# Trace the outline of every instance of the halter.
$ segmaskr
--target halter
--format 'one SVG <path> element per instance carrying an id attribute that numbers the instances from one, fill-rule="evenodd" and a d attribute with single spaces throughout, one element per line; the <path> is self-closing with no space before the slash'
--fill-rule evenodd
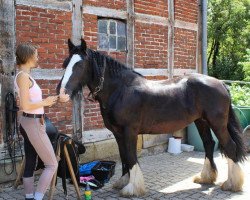
<path id="1" fill-rule="evenodd" d="M 96 99 L 97 94 L 103 89 L 104 77 L 106 66 L 106 59 L 104 63 L 103 69 L 99 71 L 99 70 L 96 71 L 101 73 L 98 73 L 99 81 L 98 85 L 95 87 L 94 92 L 90 93 L 92 92 L 89 93 L 88 98 L 92 93 L 92 98 L 95 99 Z M 93 57 L 94 63 L 95 61 L 98 68 L 99 69 L 103 68 L 99 64 L 96 56 L 96 52 L 93 53 Z"/>

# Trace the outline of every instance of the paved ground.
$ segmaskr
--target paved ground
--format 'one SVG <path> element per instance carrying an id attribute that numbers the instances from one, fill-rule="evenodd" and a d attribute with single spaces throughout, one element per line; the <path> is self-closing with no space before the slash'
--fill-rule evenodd
<path id="1" fill-rule="evenodd" d="M 192 182 L 192 177 L 202 170 L 204 153 L 192 152 L 187 152 L 177 155 L 172 155 L 168 153 L 164 153 L 156 155 L 143 157 L 139 159 L 145 178 L 145 182 L 148 190 L 146 195 L 140 198 L 130 198 L 136 200 L 142 199 L 151 200 L 161 200 L 165 199 L 178 200 L 186 199 L 188 200 L 217 199 L 250 200 L 250 160 L 243 165 L 246 175 L 246 182 L 244 186 L 244 191 L 240 193 L 233 193 L 221 191 L 219 185 L 226 179 L 227 173 L 227 167 L 226 160 L 221 157 L 219 153 L 215 153 L 215 159 L 218 169 L 219 176 L 216 185 L 205 185 L 203 186 Z M 112 183 L 120 177 L 121 173 L 121 167 L 120 163 L 117 163 L 116 172 L 109 183 L 104 186 L 103 188 L 96 191 L 92 191 L 93 200 L 114 200 L 118 199 L 122 200 L 126 200 L 125 198 L 119 197 L 119 191 L 112 189 Z M 0 200 L 13 199 L 23 199 L 23 189 L 21 185 L 16 191 L 10 187 L 0 188 Z M 61 188 L 61 184 L 59 182 L 54 198 L 56 200 L 66 199 Z M 72 186 L 69 184 L 68 200 L 76 199 L 76 194 Z M 83 193 L 83 189 L 81 189 L 82 195 Z"/>

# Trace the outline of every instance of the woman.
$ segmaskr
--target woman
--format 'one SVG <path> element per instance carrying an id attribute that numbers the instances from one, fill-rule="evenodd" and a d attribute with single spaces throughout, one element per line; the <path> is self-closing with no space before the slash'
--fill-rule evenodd
<path id="1" fill-rule="evenodd" d="M 30 74 L 31 69 L 37 67 L 38 55 L 36 47 L 30 44 L 22 44 L 17 47 L 16 54 L 16 59 L 19 71 L 15 78 L 15 88 L 18 94 L 20 101 L 20 107 L 22 112 L 22 116 L 20 120 L 20 131 L 24 138 L 24 147 L 26 160 L 23 180 L 25 195 L 25 199 L 29 199 L 42 200 L 47 189 L 58 166 L 58 163 L 50 141 L 45 131 L 44 116 L 44 107 L 53 105 L 57 102 L 58 96 L 50 96 L 43 100 L 42 97 L 42 91 Z M 45 167 L 40 177 L 36 190 L 34 195 L 34 172 L 36 164 L 37 156 L 38 155 L 44 163 Z M 68 96 L 64 96 L 60 101 L 67 101 Z"/>

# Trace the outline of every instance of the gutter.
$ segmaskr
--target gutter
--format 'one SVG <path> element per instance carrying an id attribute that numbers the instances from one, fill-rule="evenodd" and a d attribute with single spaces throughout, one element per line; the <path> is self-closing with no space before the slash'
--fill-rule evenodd
<path id="1" fill-rule="evenodd" d="M 201 10 L 202 20 L 202 73 L 206 75 L 208 74 L 207 65 L 207 0 L 202 0 L 201 3 L 202 1 L 201 5 L 202 4 Z"/>

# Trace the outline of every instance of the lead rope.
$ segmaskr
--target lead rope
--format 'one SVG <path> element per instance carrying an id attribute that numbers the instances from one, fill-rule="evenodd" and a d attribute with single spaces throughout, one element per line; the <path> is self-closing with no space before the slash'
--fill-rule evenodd
<path id="1" fill-rule="evenodd" d="M 17 158 L 22 157 L 23 159 L 23 154 L 20 136 L 18 133 L 17 113 L 19 109 L 16 104 L 15 98 L 13 94 L 10 92 L 6 95 L 5 102 L 5 111 L 6 117 L 5 115 L 6 123 L 6 133 L 4 142 L 5 144 L 5 148 L 4 150 L 5 154 L 3 159 L 4 163 L 4 170 L 7 175 L 11 175 L 15 169 L 16 172 L 16 166 Z M 10 171 L 7 171 L 7 165 L 6 161 L 8 160 L 12 161 L 11 162 L 11 167 Z M 17 148 L 19 149 L 19 152 L 16 152 Z M 20 155 L 16 155 L 16 153 L 20 153 Z"/>

